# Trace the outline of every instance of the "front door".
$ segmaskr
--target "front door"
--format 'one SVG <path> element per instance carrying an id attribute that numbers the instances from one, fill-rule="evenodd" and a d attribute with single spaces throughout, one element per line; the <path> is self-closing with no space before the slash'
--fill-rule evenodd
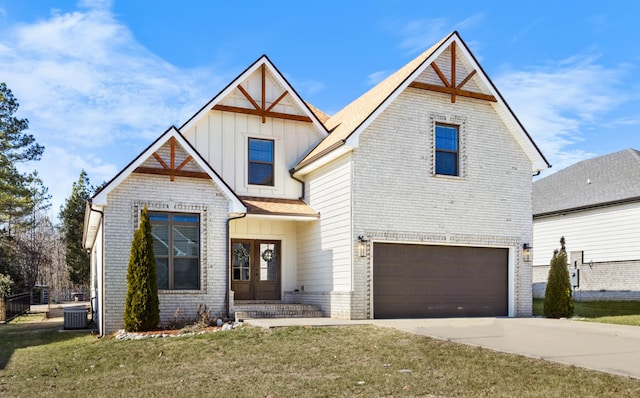
<path id="1" fill-rule="evenodd" d="M 280 253 L 281 242 L 276 240 L 264 240 L 232 239 L 232 288 L 235 300 L 280 300 L 281 296 L 280 287 L 281 272 Z"/>

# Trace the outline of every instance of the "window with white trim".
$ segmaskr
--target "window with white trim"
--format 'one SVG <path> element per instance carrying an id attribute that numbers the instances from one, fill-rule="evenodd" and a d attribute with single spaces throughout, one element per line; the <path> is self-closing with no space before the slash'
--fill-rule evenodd
<path id="1" fill-rule="evenodd" d="M 248 183 L 252 185 L 259 185 L 274 186 L 274 142 L 273 140 L 249 138 L 248 175 Z"/>

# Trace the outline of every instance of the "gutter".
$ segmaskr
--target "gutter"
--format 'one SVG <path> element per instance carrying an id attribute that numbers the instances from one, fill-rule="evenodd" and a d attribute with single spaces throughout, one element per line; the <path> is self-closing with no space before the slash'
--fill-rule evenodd
<path id="1" fill-rule="evenodd" d="M 588 210 L 596 209 L 618 205 L 632 203 L 640 201 L 640 196 L 636 196 L 636 197 L 594 204 L 581 206 L 570 208 L 564 209 L 533 214 L 534 219 L 567 214 Z"/>
<path id="2" fill-rule="evenodd" d="M 227 287 L 225 290 L 225 308 L 227 317 L 230 317 L 230 300 L 231 280 L 230 273 L 232 265 L 231 245 L 230 236 L 230 221 L 241 219 L 247 216 L 247 213 L 243 213 L 242 215 L 235 217 L 228 218 L 226 222 L 226 238 L 228 250 L 227 251 L 228 264 L 226 268 L 226 277 Z"/>

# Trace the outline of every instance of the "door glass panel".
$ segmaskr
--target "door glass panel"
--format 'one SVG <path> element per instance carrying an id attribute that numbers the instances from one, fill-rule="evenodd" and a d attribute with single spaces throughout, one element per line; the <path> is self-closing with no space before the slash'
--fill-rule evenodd
<path id="1" fill-rule="evenodd" d="M 277 281 L 277 266 L 275 244 L 271 243 L 260 243 L 260 281 Z"/>
<path id="2" fill-rule="evenodd" d="M 232 251 L 233 255 L 232 259 L 233 271 L 233 279 L 236 280 L 248 281 L 250 278 L 249 268 L 250 260 L 251 247 L 249 243 L 243 243 L 237 242 L 232 244 Z"/>

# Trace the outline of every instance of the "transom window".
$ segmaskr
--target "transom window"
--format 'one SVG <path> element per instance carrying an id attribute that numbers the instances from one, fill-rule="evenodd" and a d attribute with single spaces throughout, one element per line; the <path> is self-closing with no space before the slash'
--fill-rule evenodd
<path id="1" fill-rule="evenodd" d="M 435 129 L 435 146 L 436 150 L 435 155 L 435 173 L 441 175 L 459 176 L 459 130 L 458 126 L 441 124 L 436 124 Z"/>
<path id="2" fill-rule="evenodd" d="M 254 185 L 259 185 L 274 186 L 274 141 L 270 140 L 249 138 L 249 146 L 248 183 Z"/>
<path id="3" fill-rule="evenodd" d="M 154 252 L 157 269 L 158 290 L 200 290 L 200 251 L 199 214 L 149 212 L 152 231 Z"/>

